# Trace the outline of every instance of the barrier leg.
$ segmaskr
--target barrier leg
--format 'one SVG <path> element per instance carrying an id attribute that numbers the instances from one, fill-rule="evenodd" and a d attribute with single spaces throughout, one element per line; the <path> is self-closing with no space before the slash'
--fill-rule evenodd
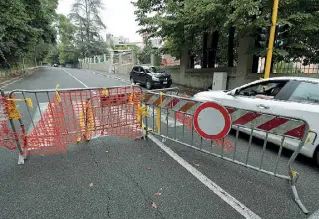
<path id="1" fill-rule="evenodd" d="M 288 163 L 288 172 L 290 177 L 290 181 L 291 187 L 293 194 L 295 202 L 296 202 L 301 209 L 305 214 L 308 214 L 309 212 L 300 199 L 297 191 L 296 184 L 297 181 L 299 177 L 299 174 L 296 172 L 292 170 L 291 165 L 295 160 L 305 142 L 306 141 L 302 141 L 297 149 L 295 150 Z M 306 133 L 308 133 L 307 131 Z"/>
<path id="2" fill-rule="evenodd" d="M 17 144 L 17 148 L 19 151 L 18 164 L 21 165 L 19 164 L 24 164 L 24 160 L 26 159 L 26 156 L 23 150 L 21 145 L 20 140 L 16 132 L 16 130 L 12 119 L 9 119 L 10 123 L 13 133 L 14 131 L 14 136 Z M 23 124 L 22 127 L 23 129 Z"/>

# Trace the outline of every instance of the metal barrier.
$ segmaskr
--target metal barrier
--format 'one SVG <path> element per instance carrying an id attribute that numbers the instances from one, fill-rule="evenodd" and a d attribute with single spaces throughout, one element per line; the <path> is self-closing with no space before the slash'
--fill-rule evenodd
<path id="1" fill-rule="evenodd" d="M 309 133 L 309 127 L 306 121 L 300 119 L 285 117 L 240 109 L 231 107 L 224 107 L 214 103 L 204 103 L 187 98 L 150 91 L 144 94 L 144 103 L 149 110 L 147 116 L 143 118 L 147 131 L 146 135 L 149 133 L 191 148 L 246 167 L 264 173 L 281 178 L 286 179 L 291 183 L 291 187 L 295 200 L 304 213 L 308 213 L 308 211 L 302 203 L 297 193 L 296 184 L 299 174 L 293 170 L 291 166 L 305 142 Z M 199 121 L 200 113 L 211 113 L 204 110 L 209 105 L 218 109 L 225 119 L 224 126 L 226 127 L 228 122 L 229 128 L 221 128 L 219 133 L 205 133 L 198 128 L 200 126 L 205 128 L 212 124 L 217 123 L 217 118 L 214 116 L 206 116 Z M 298 146 L 287 162 L 282 155 L 282 151 L 287 141 L 296 141 Z M 240 131 L 249 134 L 248 144 L 243 142 L 239 137 Z M 252 139 L 257 136 L 264 140 L 262 147 L 254 145 Z M 271 150 L 266 150 L 267 146 L 267 142 L 279 143 L 280 147 Z M 217 115 L 215 111 L 211 110 L 214 115 Z M 231 134 L 228 134 L 231 129 L 233 130 Z"/>
<path id="2" fill-rule="evenodd" d="M 143 137 L 140 114 L 142 113 L 141 105 L 142 91 L 139 87 L 129 86 L 125 87 L 100 88 L 48 90 L 16 90 L 6 95 L 2 92 L 0 103 L 0 145 L 12 150 L 18 148 L 20 153 L 18 163 L 23 165 L 25 157 L 30 154 L 65 153 L 68 145 L 76 143 L 82 140 L 88 141 L 97 136 L 117 136 L 133 138 L 139 138 Z"/>
<path id="3" fill-rule="evenodd" d="M 289 180 L 295 200 L 304 212 L 309 213 L 298 197 L 296 185 L 299 175 L 291 166 L 305 142 L 309 133 L 309 125 L 301 119 L 285 117 L 240 109 L 231 107 L 224 107 L 214 103 L 205 103 L 170 94 L 178 94 L 178 90 L 174 88 L 150 91 L 143 94 L 139 87 L 131 86 L 126 87 L 47 90 L 15 90 L 8 94 L 1 91 L 0 102 L 0 145 L 12 150 L 17 148 L 19 152 L 19 163 L 23 164 L 27 154 L 65 153 L 68 145 L 76 143 L 83 140 L 88 141 L 97 136 L 120 136 L 132 138 L 141 138 L 150 133 L 186 146 L 254 170 L 285 179 Z M 282 160 L 282 151 L 287 141 L 298 141 L 298 146 L 287 162 Z M 217 121 L 219 114 L 223 116 L 224 122 L 220 132 L 212 132 L 207 124 L 222 123 Z M 280 146 L 274 160 L 274 151 L 266 150 L 268 142 L 279 142 Z M 258 136 L 265 140 L 262 147 L 254 146 L 252 140 L 254 136 Z M 245 132 L 249 134 L 248 146 L 239 139 L 239 132 Z M 231 128 L 236 131 L 235 135 L 229 134 Z M 205 111 L 210 106 L 216 111 Z M 283 163 L 284 167 L 280 169 Z"/>

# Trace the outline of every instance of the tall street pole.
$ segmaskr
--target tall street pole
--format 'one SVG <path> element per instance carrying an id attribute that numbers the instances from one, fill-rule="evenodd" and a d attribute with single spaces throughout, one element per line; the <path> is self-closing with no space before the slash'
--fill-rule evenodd
<path id="1" fill-rule="evenodd" d="M 265 80 L 267 78 L 269 78 L 270 74 L 272 60 L 274 43 L 275 37 L 276 28 L 277 22 L 278 10 L 279 4 L 279 0 L 274 0 L 272 18 L 272 23 L 269 36 L 269 41 L 267 55 L 266 66 L 264 76 Z"/>

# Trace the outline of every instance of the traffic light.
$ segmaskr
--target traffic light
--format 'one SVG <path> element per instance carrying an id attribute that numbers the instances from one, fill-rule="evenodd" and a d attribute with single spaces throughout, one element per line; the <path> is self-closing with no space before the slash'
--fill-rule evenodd
<path id="1" fill-rule="evenodd" d="M 262 28 L 258 28 L 257 30 L 257 34 L 256 45 L 261 48 L 267 48 L 268 44 L 269 35 L 270 31 L 270 27 L 264 27 Z"/>
<path id="2" fill-rule="evenodd" d="M 284 47 L 287 43 L 287 39 L 289 28 L 290 30 L 290 25 L 288 24 L 277 24 L 275 36 L 275 40 L 274 45 L 276 48 L 280 48 Z"/>

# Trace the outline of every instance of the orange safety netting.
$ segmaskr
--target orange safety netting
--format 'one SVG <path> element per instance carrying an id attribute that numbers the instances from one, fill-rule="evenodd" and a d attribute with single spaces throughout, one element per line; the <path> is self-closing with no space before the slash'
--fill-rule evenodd
<path id="1" fill-rule="evenodd" d="M 5 97 L 0 96 L 0 146 L 4 147 L 10 150 L 13 150 L 17 148 L 17 144 L 16 139 L 21 137 L 16 134 L 18 133 L 13 132 L 11 128 L 8 127 L 10 127 L 9 123 L 8 110 L 10 104 L 9 103 L 8 97 L 5 96 Z"/>
<path id="2" fill-rule="evenodd" d="M 68 145 L 76 143 L 82 140 L 90 140 L 94 137 L 99 136 L 116 136 L 132 138 L 137 138 L 142 137 L 143 133 L 140 126 L 138 111 L 142 97 L 142 89 L 135 87 L 124 87 L 122 88 L 98 89 L 91 90 L 65 91 L 56 92 L 55 96 L 48 105 L 47 109 L 41 116 L 39 121 L 32 131 L 26 137 L 25 149 L 30 153 L 65 153 Z"/>

